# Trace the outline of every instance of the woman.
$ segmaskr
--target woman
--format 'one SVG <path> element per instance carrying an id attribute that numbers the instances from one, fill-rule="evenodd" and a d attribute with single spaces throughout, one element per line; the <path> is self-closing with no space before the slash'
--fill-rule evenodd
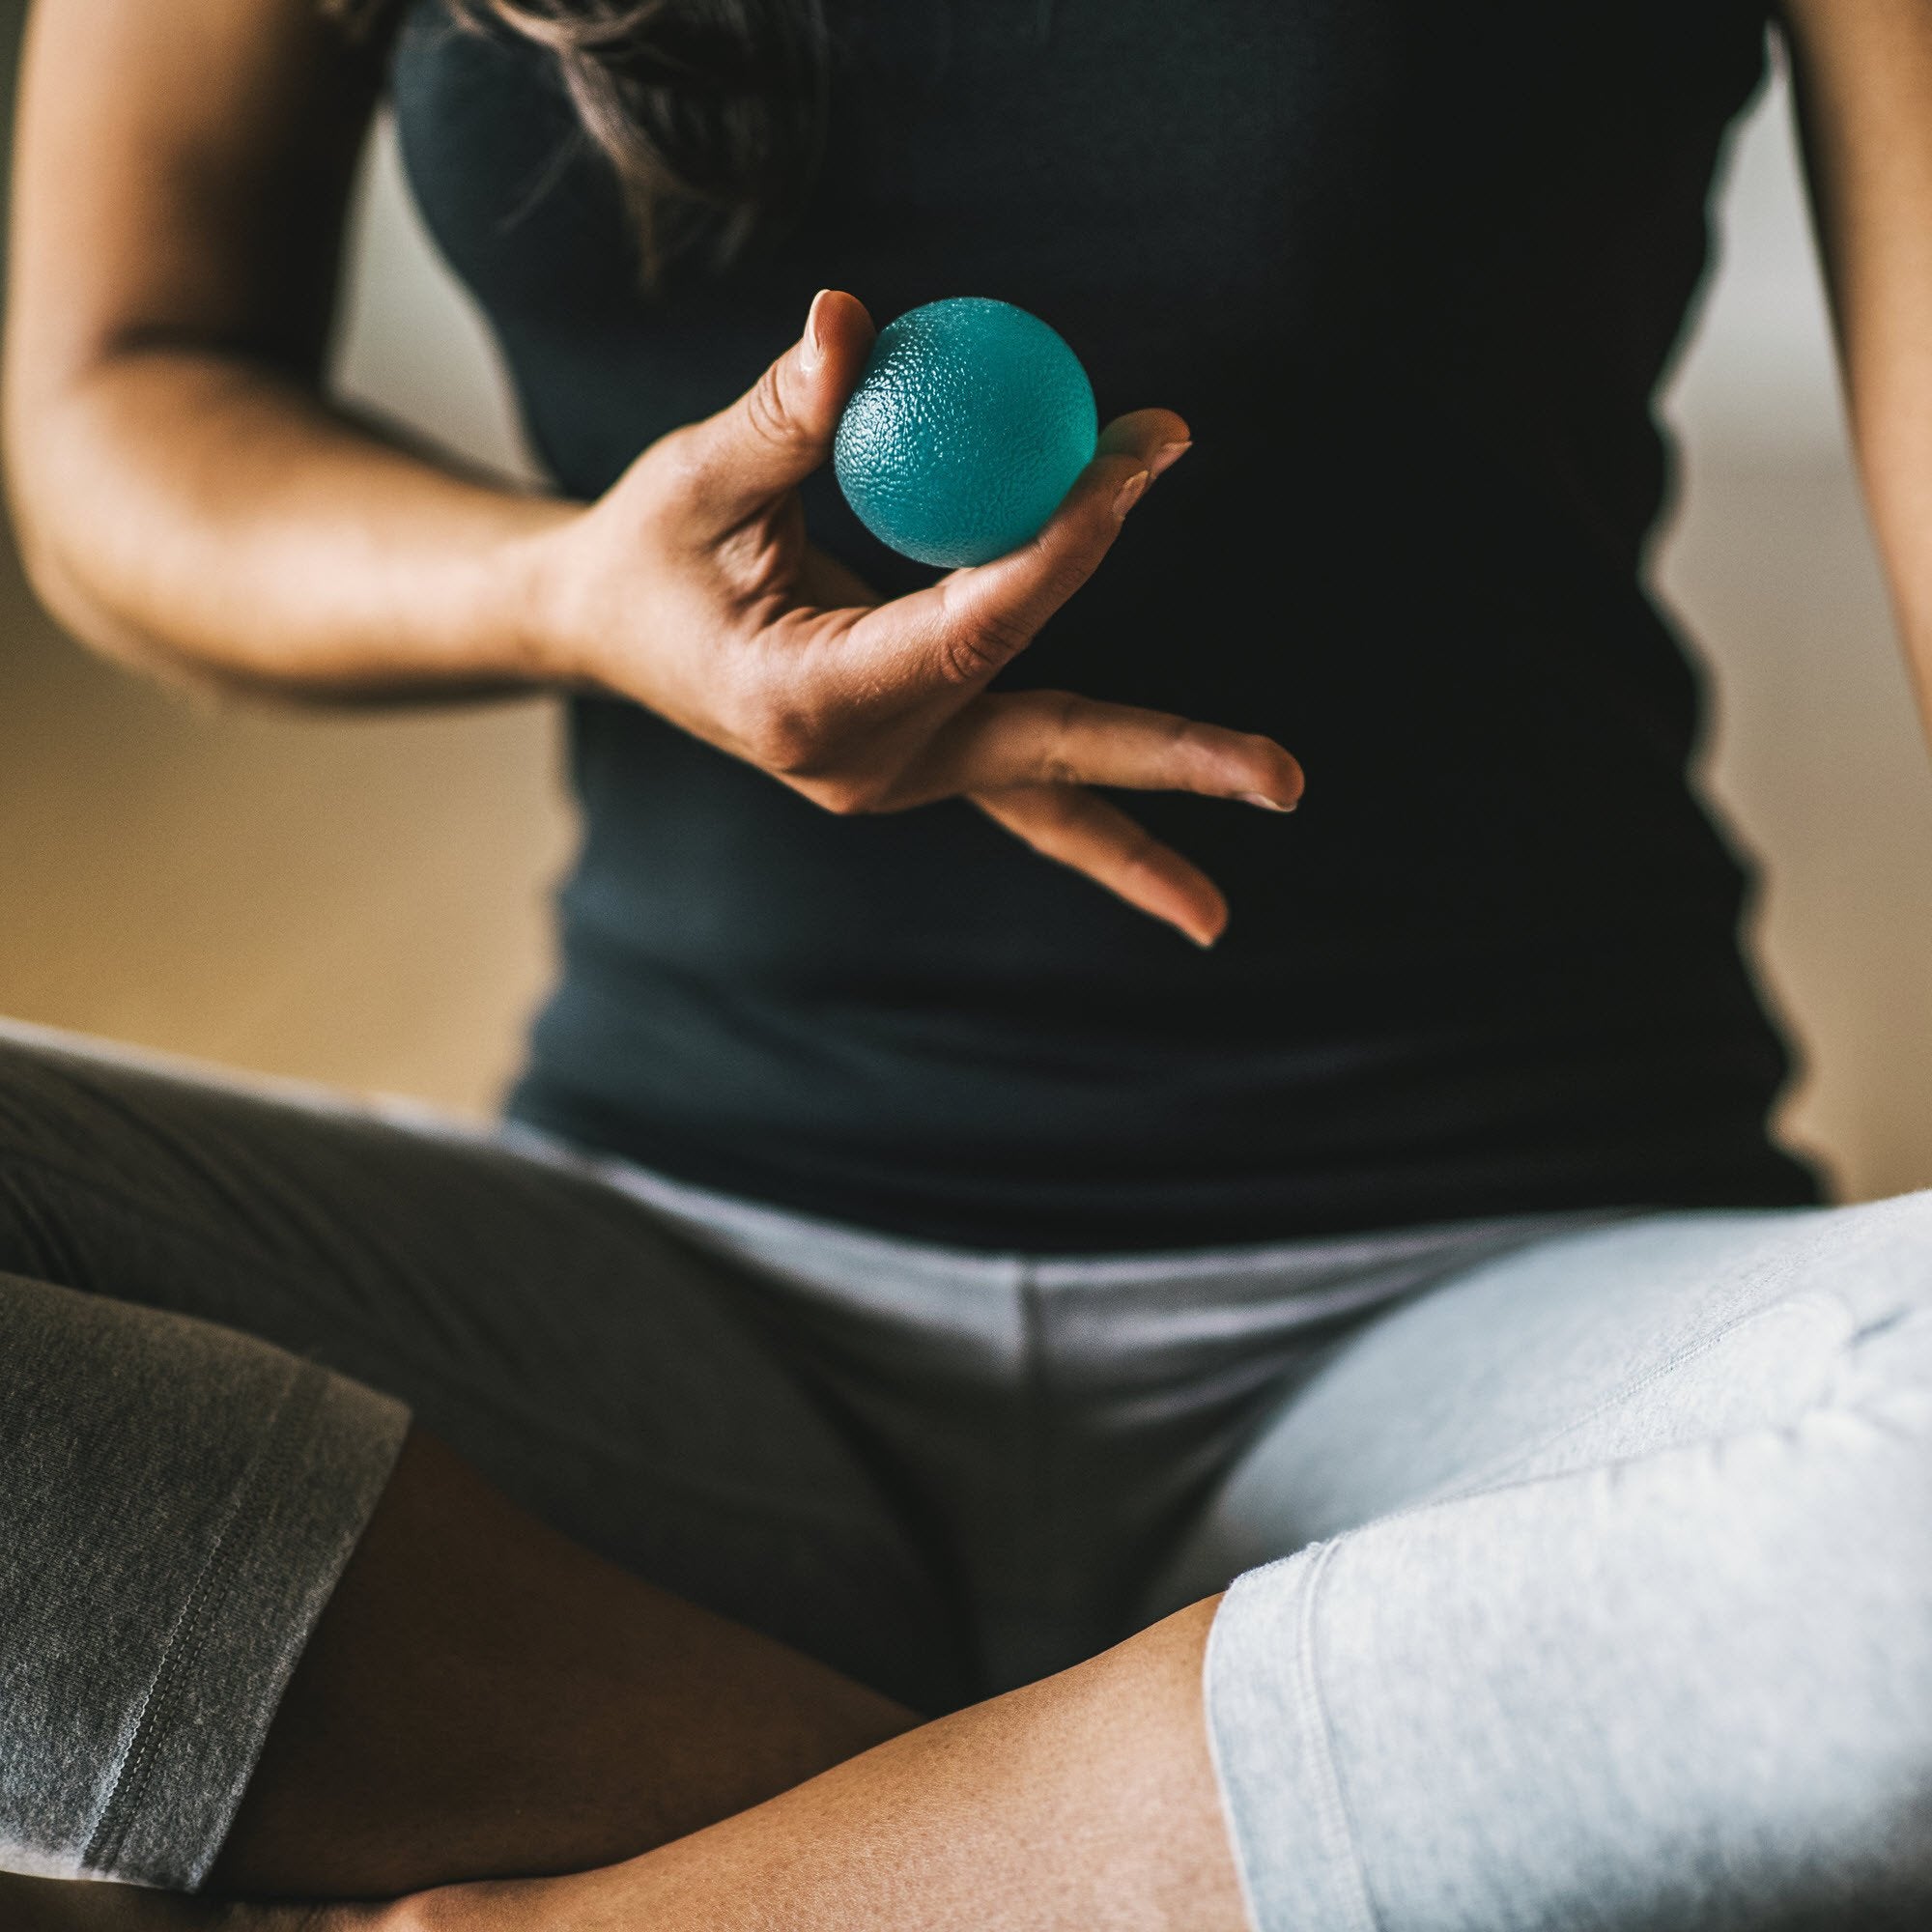
<path id="1" fill-rule="evenodd" d="M 327 18 L 304 0 L 44 0 L 27 60 L 8 350 L 8 457 L 35 582 L 80 637 L 170 674 L 323 702 L 413 702 L 565 687 L 585 838 L 561 905 L 564 966 L 500 1132 L 477 1133 L 208 1078 L 16 1029 L 0 1063 L 8 1519 L 3 1825 L 14 1872 L 386 1905 L 327 1916 L 399 1927 L 1544 1927 L 1918 1923 L 1931 1896 L 1932 1201 L 1831 1210 L 1763 1124 L 1786 1064 L 1736 952 L 1743 872 L 1685 788 L 1695 694 L 1640 573 L 1668 473 L 1649 407 L 1705 261 L 1704 200 L 1725 131 L 1761 79 L 1765 10 L 1745 0 L 1599 5 L 867 5 L 794 0 L 428 0 Z M 1036 543 L 936 582 L 869 540 L 828 482 L 829 440 L 881 319 L 953 293 L 999 294 L 1060 327 L 1126 412 Z M 1788 8 L 1861 454 L 1910 641 L 1930 636 L 1932 22 L 1909 0 Z M 497 328 L 554 496 L 476 481 L 330 408 L 316 389 L 350 168 L 385 85 L 425 217 Z M 52 1925 L 175 1905 L 18 1879 L 14 1898 Z"/>

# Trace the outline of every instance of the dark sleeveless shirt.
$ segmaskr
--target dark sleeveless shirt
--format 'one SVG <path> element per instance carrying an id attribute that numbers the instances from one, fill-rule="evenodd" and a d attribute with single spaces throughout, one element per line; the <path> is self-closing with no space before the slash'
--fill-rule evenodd
<path id="1" fill-rule="evenodd" d="M 516 42 L 450 31 L 437 0 L 416 0 L 391 71 L 408 172 L 431 230 L 497 333 L 533 443 L 564 491 L 591 497 L 662 432 L 726 404 L 794 337 L 816 287 L 852 290 L 880 322 L 941 296 L 996 295 L 1045 317 L 1086 360 L 1103 415 L 1163 403 L 1190 420 L 1197 446 L 1133 514 L 1115 552 L 1003 682 L 1072 690 L 1273 734 L 1303 759 L 1309 789 L 1295 817 L 1182 796 L 1122 800 L 1225 887 L 1233 924 L 1208 954 L 1030 852 L 963 803 L 840 819 L 631 704 L 575 700 L 571 741 L 584 838 L 560 898 L 563 976 L 538 1021 L 511 1114 L 696 1181 L 848 1220 L 972 1246 L 1091 1251 L 1223 1243 L 1573 1206 L 1799 1203 L 1817 1185 L 1764 1126 L 1788 1064 L 1737 951 L 1747 871 L 1686 787 L 1699 724 L 1698 681 L 1642 577 L 1672 470 L 1651 406 L 1706 268 L 1706 201 L 1726 130 L 1763 77 L 1766 7 L 1749 0 L 828 0 L 838 42 L 829 150 L 805 219 L 722 275 L 688 267 L 650 301 L 638 295 L 613 183 L 581 138 L 544 56 Z M 931 580 L 858 526 L 826 471 L 804 488 L 810 536 L 890 595 Z"/>

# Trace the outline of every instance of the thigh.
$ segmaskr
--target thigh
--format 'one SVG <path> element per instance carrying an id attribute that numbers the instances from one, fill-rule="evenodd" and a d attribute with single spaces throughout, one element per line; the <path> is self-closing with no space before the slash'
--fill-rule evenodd
<path id="1" fill-rule="evenodd" d="M 1259 1926 L 1378 1926 L 1391 1932 L 1629 1932 L 1677 1926 L 1918 1927 L 1932 1909 L 1932 1195 L 1849 1209 L 1646 1219 L 1474 1271 L 1369 1331 L 1272 1424 L 1231 1487 L 1218 1561 L 1275 1537 L 1296 1553 L 1246 1571 L 1222 1602 L 1209 1650 L 1207 1690 L 1224 1793 Z"/>
<path id="2" fill-rule="evenodd" d="M 904 1714 L 824 1666 L 606 1564 L 517 1508 L 428 1435 L 405 1435 L 401 1405 L 248 1335 L 165 1311 L 0 1273 L 0 1867 L 66 1877 L 118 1877 L 156 1886 L 363 1896 L 476 1875 L 569 1869 L 629 1856 L 768 1797 L 903 1725 Z"/>
<path id="3" fill-rule="evenodd" d="M 1701 1440 L 1801 1414 L 1850 1369 L 1847 1339 L 1924 1302 L 1932 1274 L 1932 1195 L 1847 1209 L 1662 1211 L 1548 1239 L 1455 1275 L 1358 1327 L 1262 1422 L 1193 1527 L 1147 1605 L 1151 1614 L 1214 1591 L 1243 1571 L 1389 1514 L 1487 1488 Z"/>
<path id="4" fill-rule="evenodd" d="M 544 1521 L 652 1582 L 788 1641 L 904 1698 L 937 1701 L 954 1645 L 918 1539 L 839 1414 L 781 1348 L 752 1279 L 681 1240 L 647 1208 L 589 1177 L 480 1135 L 430 1131 L 348 1104 L 274 1095 L 29 1029 L 0 1034 L 0 1270 L 204 1320 L 251 1334 L 409 1404 L 417 1420 Z"/>

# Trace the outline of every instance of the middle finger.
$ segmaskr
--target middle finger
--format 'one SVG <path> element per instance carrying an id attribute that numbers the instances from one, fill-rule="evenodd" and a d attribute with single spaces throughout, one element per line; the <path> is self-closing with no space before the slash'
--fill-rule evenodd
<path id="1" fill-rule="evenodd" d="M 1304 786 L 1297 760 L 1272 739 L 1139 707 L 1109 703 L 1061 692 L 981 694 L 936 733 L 919 763 L 918 787 L 933 796 L 1039 784 L 1084 784 L 1153 790 L 1176 790 L 1239 800 L 1279 810 L 1293 810 Z"/>

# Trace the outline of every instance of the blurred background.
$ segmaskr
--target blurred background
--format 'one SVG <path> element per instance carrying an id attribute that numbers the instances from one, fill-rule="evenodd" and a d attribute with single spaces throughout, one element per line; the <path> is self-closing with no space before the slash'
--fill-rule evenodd
<path id="1" fill-rule="evenodd" d="M 37 611 L 0 532 L 0 1013 L 287 1075 L 485 1110 L 516 1062 L 522 1027 L 550 972 L 545 897 L 571 846 L 554 706 L 540 700 L 439 718 L 344 720 L 201 706 L 84 657 Z M 1666 402 L 1683 445 L 1683 497 L 1659 559 L 1659 582 L 1707 661 L 1715 701 L 1701 781 L 1764 874 L 1748 938 L 1804 1064 L 1783 1112 L 1786 1136 L 1823 1156 L 1849 1198 L 1932 1184 L 1932 780 L 1847 454 L 1829 336 L 1780 82 L 1739 133 L 1719 206 L 1720 256 L 1704 312 Z M 527 466 L 487 337 L 415 226 L 385 129 L 364 166 L 336 379 L 343 390 L 510 474 Z M 0 79 L 10 99 L 22 0 L 0 0 Z"/>

